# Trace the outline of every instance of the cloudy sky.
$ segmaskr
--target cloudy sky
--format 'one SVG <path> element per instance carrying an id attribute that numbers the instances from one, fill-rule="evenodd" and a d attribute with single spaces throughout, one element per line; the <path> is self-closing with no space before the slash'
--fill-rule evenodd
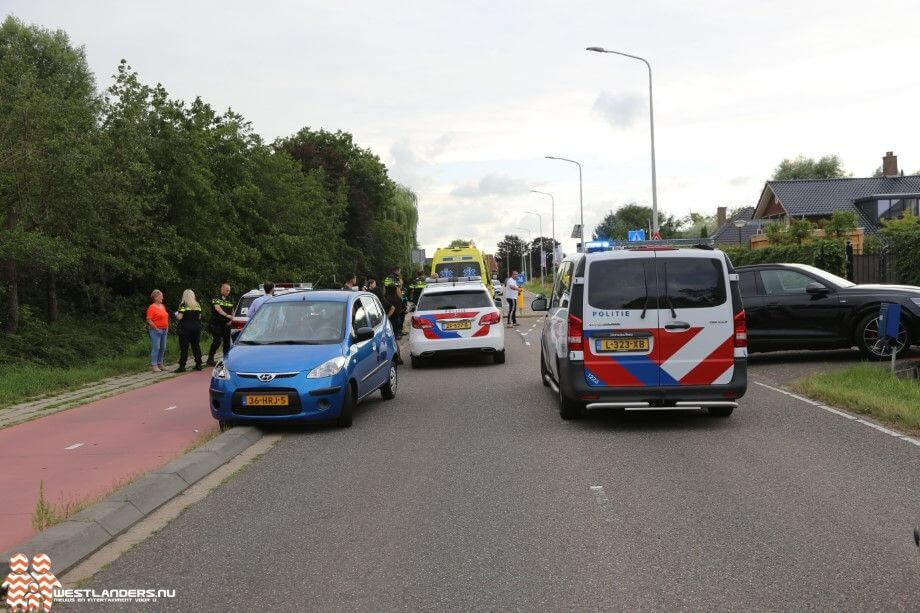
<path id="1" fill-rule="evenodd" d="M 0 7 L 26 21 L 66 30 L 85 50 L 100 87 L 107 86 L 120 58 L 126 58 L 147 82 L 162 82 L 173 96 L 189 99 L 198 94 L 218 108 L 234 107 L 268 140 L 307 127 L 347 130 L 386 161 L 393 177 L 415 189 L 420 197 L 419 242 L 428 252 L 456 237 L 472 238 L 490 251 L 505 233 L 538 232 L 538 220 L 524 211 L 542 213 L 544 234 L 550 235 L 549 199 L 528 192 L 533 188 L 556 194 L 556 234 L 568 251 L 575 245 L 569 236 L 578 216 L 577 168 L 543 158 L 546 154 L 572 158 L 584 163 L 584 224 L 592 229 L 607 211 L 629 201 L 650 204 L 647 73 L 639 61 L 584 51 L 585 46 L 601 46 L 647 57 L 653 65 L 660 207 L 666 213 L 713 212 L 718 205 L 736 206 L 754 203 L 765 179 L 783 157 L 837 153 L 855 176 L 870 175 L 886 150 L 894 150 L 906 172 L 920 170 L 920 73 L 917 69 L 920 40 L 911 25 L 920 22 L 920 5 L 915 1 L 655 1 L 440 1 L 175 0 L 0 0 Z"/>

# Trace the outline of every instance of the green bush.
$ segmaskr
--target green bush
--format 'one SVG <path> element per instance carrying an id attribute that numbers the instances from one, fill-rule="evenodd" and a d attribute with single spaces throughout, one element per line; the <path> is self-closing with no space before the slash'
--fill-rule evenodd
<path id="1" fill-rule="evenodd" d="M 727 247 L 723 249 L 735 266 L 739 266 L 769 263 L 798 263 L 812 265 L 837 275 L 845 275 L 845 246 L 843 241 L 831 239 L 816 239 L 803 244 L 773 245 L 760 249 L 752 249 L 745 247 Z"/>

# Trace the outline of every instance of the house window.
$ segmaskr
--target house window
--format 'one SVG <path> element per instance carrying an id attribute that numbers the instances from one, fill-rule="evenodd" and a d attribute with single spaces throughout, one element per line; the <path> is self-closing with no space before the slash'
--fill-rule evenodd
<path id="1" fill-rule="evenodd" d="M 873 221 L 878 221 L 890 219 L 896 219 L 902 216 L 906 211 L 918 216 L 918 198 L 903 198 L 901 199 L 882 199 L 860 203 L 858 206 L 863 213 Z"/>

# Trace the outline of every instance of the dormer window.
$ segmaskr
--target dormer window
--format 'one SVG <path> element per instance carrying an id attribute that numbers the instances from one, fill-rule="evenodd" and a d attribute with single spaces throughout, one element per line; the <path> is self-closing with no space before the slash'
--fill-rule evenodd
<path id="1" fill-rule="evenodd" d="M 859 202 L 856 205 L 865 216 L 876 223 L 883 220 L 896 219 L 902 216 L 906 211 L 916 215 L 920 214 L 920 209 L 918 205 L 920 198 L 913 195 L 909 197 L 887 198 L 870 199 Z"/>

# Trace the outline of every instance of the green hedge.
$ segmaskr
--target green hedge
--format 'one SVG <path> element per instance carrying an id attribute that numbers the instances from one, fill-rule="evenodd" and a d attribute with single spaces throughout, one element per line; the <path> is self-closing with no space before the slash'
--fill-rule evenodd
<path id="1" fill-rule="evenodd" d="M 759 249 L 752 249 L 745 247 L 724 247 L 724 252 L 728 255 L 735 266 L 740 266 L 767 263 L 798 263 L 812 265 L 837 275 L 845 275 L 846 269 L 845 243 L 841 240 L 827 239 L 818 239 L 799 245 L 774 245 Z"/>
<path id="2" fill-rule="evenodd" d="M 890 236 L 890 247 L 892 255 L 897 283 L 920 286 L 920 231 L 911 233 L 898 234 Z"/>

